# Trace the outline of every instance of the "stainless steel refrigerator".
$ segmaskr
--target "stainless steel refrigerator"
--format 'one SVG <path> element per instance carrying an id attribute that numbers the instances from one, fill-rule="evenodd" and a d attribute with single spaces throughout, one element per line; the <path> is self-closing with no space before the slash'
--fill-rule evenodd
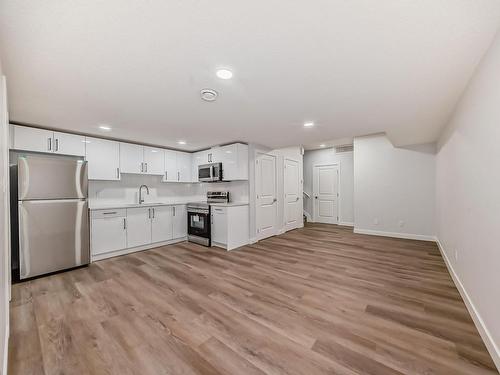
<path id="1" fill-rule="evenodd" d="M 13 280 L 20 280 L 88 264 L 90 259 L 89 240 L 89 224 L 87 194 L 88 185 L 87 174 L 87 162 L 76 158 L 57 156 L 21 155 L 16 158 L 17 163 L 11 164 L 11 204 L 13 225 L 12 230 L 13 245 L 12 260 Z"/>

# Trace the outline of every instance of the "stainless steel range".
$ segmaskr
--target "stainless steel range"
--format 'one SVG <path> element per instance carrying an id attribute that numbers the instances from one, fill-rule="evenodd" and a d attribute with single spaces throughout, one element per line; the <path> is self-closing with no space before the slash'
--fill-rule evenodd
<path id="1" fill-rule="evenodd" d="M 211 246 L 211 220 L 210 203 L 225 203 L 229 202 L 229 192 L 207 192 L 207 202 L 193 202 L 187 204 L 188 226 L 188 241 L 197 243 L 206 246 Z"/>

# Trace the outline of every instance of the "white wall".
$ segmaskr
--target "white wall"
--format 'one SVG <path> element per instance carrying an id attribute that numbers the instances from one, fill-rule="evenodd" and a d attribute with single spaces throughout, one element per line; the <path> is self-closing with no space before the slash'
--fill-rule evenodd
<path id="1" fill-rule="evenodd" d="M 414 146 L 410 148 L 395 148 L 385 135 L 354 138 L 354 210 L 355 232 L 362 233 L 387 235 L 397 237 L 434 240 L 435 187 L 435 145 L 431 144 Z"/>
<path id="2" fill-rule="evenodd" d="M 312 197 L 313 185 L 313 169 L 315 165 L 336 164 L 340 165 L 339 208 L 339 223 L 342 225 L 354 225 L 354 204 L 353 200 L 354 182 L 353 151 L 337 153 L 334 148 L 325 149 L 310 151 L 306 151 L 304 155 L 304 191 L 309 194 L 312 198 L 304 198 L 304 209 L 312 218 L 313 214 L 313 201 Z"/>
<path id="3" fill-rule="evenodd" d="M 0 374 L 6 374 L 7 368 L 7 358 L 9 327 L 9 300 L 10 296 L 9 273 L 9 251 L 10 247 L 9 196 L 8 157 L 8 127 L 6 99 L 6 83 L 5 78 L 2 74 L 1 65 L 0 66 L 0 185 L 2 193 L 0 197 Z"/>
<path id="4" fill-rule="evenodd" d="M 91 206 L 93 205 L 113 203 L 138 203 L 138 189 L 141 184 L 146 184 L 149 188 L 150 194 L 144 196 L 146 202 L 193 201 L 202 201 L 206 200 L 206 191 L 229 191 L 231 201 L 248 202 L 248 181 L 238 181 L 215 183 L 165 183 L 161 182 L 161 176 L 152 176 L 133 174 L 121 174 L 121 181 L 89 181 L 89 201 Z"/>
<path id="5" fill-rule="evenodd" d="M 478 68 L 438 144 L 437 165 L 437 186 L 436 190 L 437 202 L 437 236 L 459 288 L 498 368 L 500 368 L 500 190 L 500 97 L 500 35 L 497 35 L 490 50 Z"/>

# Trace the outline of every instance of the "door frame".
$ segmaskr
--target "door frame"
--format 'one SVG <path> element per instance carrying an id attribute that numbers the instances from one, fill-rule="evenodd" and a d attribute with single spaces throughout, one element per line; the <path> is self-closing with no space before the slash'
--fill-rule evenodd
<path id="1" fill-rule="evenodd" d="M 338 193 L 337 198 L 337 214 L 338 216 L 337 223 L 331 224 L 332 225 L 339 225 L 341 216 L 341 202 L 340 204 L 341 198 L 341 163 L 342 162 L 338 161 L 334 163 L 322 163 L 313 165 L 313 170 L 312 177 L 313 181 L 312 186 L 313 186 L 311 199 L 313 208 L 312 217 L 313 221 L 311 222 L 316 222 L 316 210 L 314 185 L 315 185 L 314 172 L 316 167 L 330 167 L 336 166 L 338 170 L 337 185 L 338 183 L 337 190 Z"/>
<path id="2" fill-rule="evenodd" d="M 303 182 L 303 165 L 301 169 L 300 161 L 290 157 L 284 155 L 283 160 L 283 189 L 282 193 L 283 211 L 283 233 L 295 229 L 300 228 L 304 226 L 302 217 L 303 217 Z M 300 210 L 298 220 L 298 225 L 292 227 L 287 226 L 286 219 L 286 192 L 285 185 L 286 161 L 289 160 L 297 163 L 298 171 L 298 188 L 298 192 L 299 204 Z"/>
<path id="3" fill-rule="evenodd" d="M 278 228 L 279 210 L 280 198 L 278 194 L 278 179 L 279 175 L 278 170 L 279 162 L 279 157 L 276 153 L 255 149 L 255 165 L 254 163 L 255 170 L 255 202 L 255 240 L 257 241 L 277 235 L 279 231 Z M 274 193 L 276 201 L 274 203 L 276 206 L 274 222 L 274 231 L 269 235 L 264 235 L 259 232 L 260 225 L 259 221 L 260 217 L 259 212 L 259 203 L 256 197 L 258 193 L 257 188 L 259 181 L 259 175 L 257 172 L 257 168 L 258 159 L 260 155 L 267 155 L 271 156 L 275 158 L 275 191 Z"/>

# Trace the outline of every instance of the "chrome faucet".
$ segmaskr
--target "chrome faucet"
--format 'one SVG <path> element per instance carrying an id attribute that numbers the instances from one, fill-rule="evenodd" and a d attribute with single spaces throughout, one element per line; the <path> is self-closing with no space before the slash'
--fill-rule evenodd
<path id="1" fill-rule="evenodd" d="M 139 204 L 145 203 L 144 202 L 144 198 L 142 196 L 142 189 L 143 187 L 146 188 L 147 195 L 149 195 L 149 190 L 148 186 L 143 184 L 139 188 Z"/>

